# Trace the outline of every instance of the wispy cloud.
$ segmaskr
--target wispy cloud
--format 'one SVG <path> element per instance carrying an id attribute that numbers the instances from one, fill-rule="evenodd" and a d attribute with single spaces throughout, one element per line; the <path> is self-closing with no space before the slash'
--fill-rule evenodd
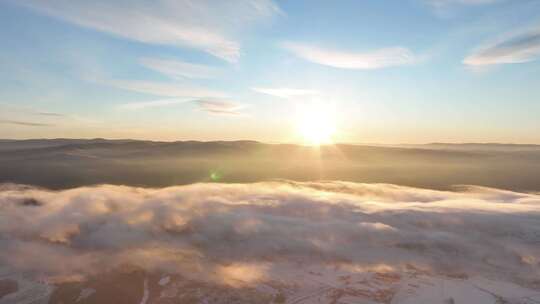
<path id="1" fill-rule="evenodd" d="M 37 112 L 34 114 L 38 115 L 50 117 L 64 117 L 68 116 L 66 114 L 51 112 Z"/>
<path id="2" fill-rule="evenodd" d="M 480 47 L 475 51 L 464 59 L 464 64 L 471 66 L 485 66 L 498 64 L 523 63 L 535 60 L 540 57 L 540 28 L 537 28 L 508 35 L 499 39 L 494 42 L 486 44 Z"/>
<path id="3" fill-rule="evenodd" d="M 53 124 L 46 123 L 32 122 L 25 121 L 11 120 L 0 120 L 0 124 L 8 124 L 22 126 L 41 127 L 50 127 L 55 125 Z"/>
<path id="4" fill-rule="evenodd" d="M 206 88 L 191 86 L 186 86 L 185 84 L 181 83 L 156 82 L 150 81 L 126 80 L 111 80 L 103 83 L 115 87 L 127 90 L 150 94 L 152 95 L 166 97 L 176 97 L 199 98 L 211 97 L 216 98 L 223 98 L 228 96 L 225 93 L 218 91 L 211 90 Z"/>
<path id="5" fill-rule="evenodd" d="M 343 50 L 327 49 L 315 46 L 300 43 L 286 42 L 282 46 L 302 59 L 323 65 L 339 68 L 348 69 L 376 69 L 394 66 L 406 65 L 414 63 L 419 59 L 408 49 L 403 47 L 396 47 L 384 48 L 367 52 L 358 52 Z"/>
<path id="6" fill-rule="evenodd" d="M 194 102 L 199 106 L 201 110 L 211 114 L 226 115 L 240 115 L 243 114 L 239 111 L 245 107 L 234 102 L 221 100 L 207 99 L 201 99 Z"/>
<path id="7" fill-rule="evenodd" d="M 319 93 L 318 91 L 312 90 L 300 89 L 286 88 L 280 87 L 282 88 L 271 88 L 257 87 L 253 87 L 252 90 L 259 93 L 265 94 L 287 99 L 296 97 L 314 95 L 318 95 Z"/>
<path id="8" fill-rule="evenodd" d="M 491 4 L 496 2 L 500 2 L 502 0 L 425 0 L 425 2 L 434 7 L 440 8 L 443 7 L 454 5 L 478 5 Z"/>
<path id="9" fill-rule="evenodd" d="M 240 110 L 244 108 L 244 106 L 231 101 L 218 99 L 212 99 L 166 99 L 141 102 L 125 103 L 118 106 L 118 109 L 131 110 L 141 110 L 151 108 L 165 107 L 192 102 L 196 104 L 203 111 L 211 114 L 232 115 L 241 115 Z"/>
<path id="10" fill-rule="evenodd" d="M 159 107 L 170 106 L 180 104 L 186 102 L 190 100 L 172 99 L 163 99 L 161 100 L 157 100 L 142 102 L 125 103 L 118 106 L 119 109 L 134 110 L 139 110 L 149 108 Z"/>
<path id="11" fill-rule="evenodd" d="M 278 6 L 270 0 L 257 0 L 245 1 L 241 0 L 221 1 L 204 0 L 192 1 L 185 0 L 148 2 L 143 0 L 119 1 L 98 0 L 94 1 L 78 0 L 30 0 L 16 2 L 48 15 L 85 27 L 108 33 L 129 39 L 147 43 L 171 45 L 198 49 L 228 61 L 235 62 L 240 55 L 240 43 L 232 38 L 237 32 L 262 19 L 266 19 L 279 12 Z"/>
<path id="12" fill-rule="evenodd" d="M 506 0 L 423 0 L 429 7 L 431 7 L 435 14 L 439 16 L 444 18 L 453 17 L 456 11 L 460 9 L 474 7 L 479 7 L 504 1 Z"/>
<path id="13" fill-rule="evenodd" d="M 37 126 L 55 126 L 66 123 L 85 124 L 97 124 L 101 123 L 100 121 L 80 116 L 80 115 L 46 111 L 26 106 L 19 106 L 3 103 L 0 102 L 0 113 L 4 114 L 3 117 L 8 117 L 7 121 L 16 122 L 20 125 Z M 32 122 L 37 117 L 41 117 L 45 122 L 36 123 Z"/>
<path id="14" fill-rule="evenodd" d="M 194 78 L 192 79 L 203 78 L 201 79 L 214 78 L 218 73 L 218 69 L 204 65 L 191 63 L 186 62 L 177 60 L 170 60 L 150 58 L 140 58 L 140 63 L 144 66 L 148 68 L 159 72 L 174 78 Z"/>
<path id="15" fill-rule="evenodd" d="M 11 113 L 33 115 L 48 117 L 54 118 L 57 117 L 57 118 L 64 117 L 68 117 L 69 115 L 63 113 L 38 110 L 31 107 L 23 106 L 19 106 L 0 102 L 0 109 L 5 113 Z"/>

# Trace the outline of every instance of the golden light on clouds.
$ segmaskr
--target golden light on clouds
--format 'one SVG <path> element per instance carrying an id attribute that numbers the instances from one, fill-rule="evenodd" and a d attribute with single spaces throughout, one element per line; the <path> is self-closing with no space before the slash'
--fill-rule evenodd
<path id="1" fill-rule="evenodd" d="M 233 264 L 225 266 L 218 267 L 217 273 L 223 283 L 230 286 L 235 287 L 240 287 L 251 284 L 255 283 L 263 279 L 268 268 L 268 265 L 264 264 L 246 263 L 233 263 Z"/>

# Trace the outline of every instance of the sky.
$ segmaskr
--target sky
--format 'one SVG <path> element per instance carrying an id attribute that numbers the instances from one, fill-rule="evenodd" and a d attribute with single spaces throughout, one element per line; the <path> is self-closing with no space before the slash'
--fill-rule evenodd
<path id="1" fill-rule="evenodd" d="M 302 142 L 314 137 L 320 141 L 393 144 L 400 143 L 463 142 L 540 143 L 540 0 L 453 0 L 277 1 L 267 0 L 193 1 L 95 0 L 0 0 L 0 138 L 125 138 L 159 140 L 257 140 L 265 142 Z"/>

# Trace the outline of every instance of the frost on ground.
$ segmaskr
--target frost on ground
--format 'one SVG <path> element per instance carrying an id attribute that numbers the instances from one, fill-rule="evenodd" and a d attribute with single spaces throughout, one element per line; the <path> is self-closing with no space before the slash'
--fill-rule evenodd
<path id="1" fill-rule="evenodd" d="M 45 303 L 114 303 L 119 301 L 140 303 L 311 303 L 540 303 L 540 195 L 463 185 L 454 191 L 437 191 L 382 184 L 361 184 L 335 181 L 304 183 L 280 181 L 254 184 L 203 184 L 155 189 L 105 185 L 56 191 L 18 185 L 0 186 L 0 281 L 19 282 L 18 289 L 0 297 L 0 303 L 30 303 L 31 297 Z"/>

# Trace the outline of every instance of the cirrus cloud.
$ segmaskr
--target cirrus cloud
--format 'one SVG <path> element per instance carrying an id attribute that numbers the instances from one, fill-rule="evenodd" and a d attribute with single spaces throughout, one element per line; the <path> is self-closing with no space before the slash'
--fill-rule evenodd
<path id="1" fill-rule="evenodd" d="M 190 86 L 183 83 L 167 82 L 144 81 L 136 80 L 111 80 L 102 83 L 118 88 L 153 95 L 157 96 L 172 97 L 189 97 L 193 98 L 210 97 L 222 98 L 227 96 L 227 94 L 202 87 Z"/>
<path id="2" fill-rule="evenodd" d="M 500 64 L 523 63 L 532 61 L 538 59 L 540 56 L 540 29 L 536 28 L 535 29 L 509 34 L 493 42 L 480 47 L 464 59 L 464 64 L 471 66 L 483 66 Z"/>
<path id="3" fill-rule="evenodd" d="M 0 119 L 0 124 L 7 124 L 21 126 L 40 127 L 50 127 L 55 125 L 49 123 L 35 122 L 24 121 L 14 120 L 8 120 Z"/>
<path id="4" fill-rule="evenodd" d="M 174 99 L 162 99 L 160 100 L 156 100 L 141 102 L 125 103 L 118 106 L 119 109 L 136 110 L 140 110 L 150 108 L 159 107 L 170 106 L 180 104 L 186 102 L 190 100 Z"/>
<path id="5" fill-rule="evenodd" d="M 140 58 L 140 64 L 148 68 L 159 72 L 174 78 L 190 78 L 195 79 L 200 78 L 205 79 L 210 78 L 214 78 L 217 74 L 217 69 L 206 65 L 190 63 L 178 60 L 170 60 L 151 58 Z"/>
<path id="6" fill-rule="evenodd" d="M 217 2 L 208 0 L 191 1 L 185 0 L 176 1 L 164 0 L 150 2 L 138 0 L 134 1 L 111 1 L 99 0 L 95 1 L 75 0 L 52 0 L 48 1 L 28 0 L 14 2 L 29 7 L 39 12 L 64 20 L 77 25 L 137 41 L 145 43 L 170 45 L 198 49 L 217 57 L 232 62 L 237 61 L 240 55 L 240 43 L 233 38 L 234 33 L 262 19 L 267 19 L 280 11 L 277 5 L 270 0 L 254 0 L 248 1 L 238 0 Z"/>
<path id="7" fill-rule="evenodd" d="M 407 65 L 412 64 L 418 61 L 417 56 L 408 49 L 403 47 L 394 47 L 384 48 L 372 51 L 364 52 L 360 52 L 344 50 L 329 49 L 301 43 L 289 42 L 283 44 L 284 48 L 290 51 L 298 57 L 311 62 L 336 68 L 351 69 L 377 69 L 395 66 Z"/>
<path id="8" fill-rule="evenodd" d="M 303 96 L 308 96 L 317 95 L 320 93 L 315 90 L 299 89 L 287 88 L 281 87 L 277 88 L 261 87 L 255 87 L 251 89 L 256 92 L 269 95 L 287 99 L 287 98 L 291 98 Z"/>
<path id="9" fill-rule="evenodd" d="M 501 1 L 502 0 L 426 0 L 426 3 L 435 7 L 440 7 L 452 5 L 479 5 L 490 4 Z"/>
<path id="10" fill-rule="evenodd" d="M 220 100 L 212 99 L 201 99 L 194 102 L 199 106 L 201 110 L 211 114 L 224 115 L 241 115 L 241 111 L 244 107 L 244 106 L 231 101 Z"/>

